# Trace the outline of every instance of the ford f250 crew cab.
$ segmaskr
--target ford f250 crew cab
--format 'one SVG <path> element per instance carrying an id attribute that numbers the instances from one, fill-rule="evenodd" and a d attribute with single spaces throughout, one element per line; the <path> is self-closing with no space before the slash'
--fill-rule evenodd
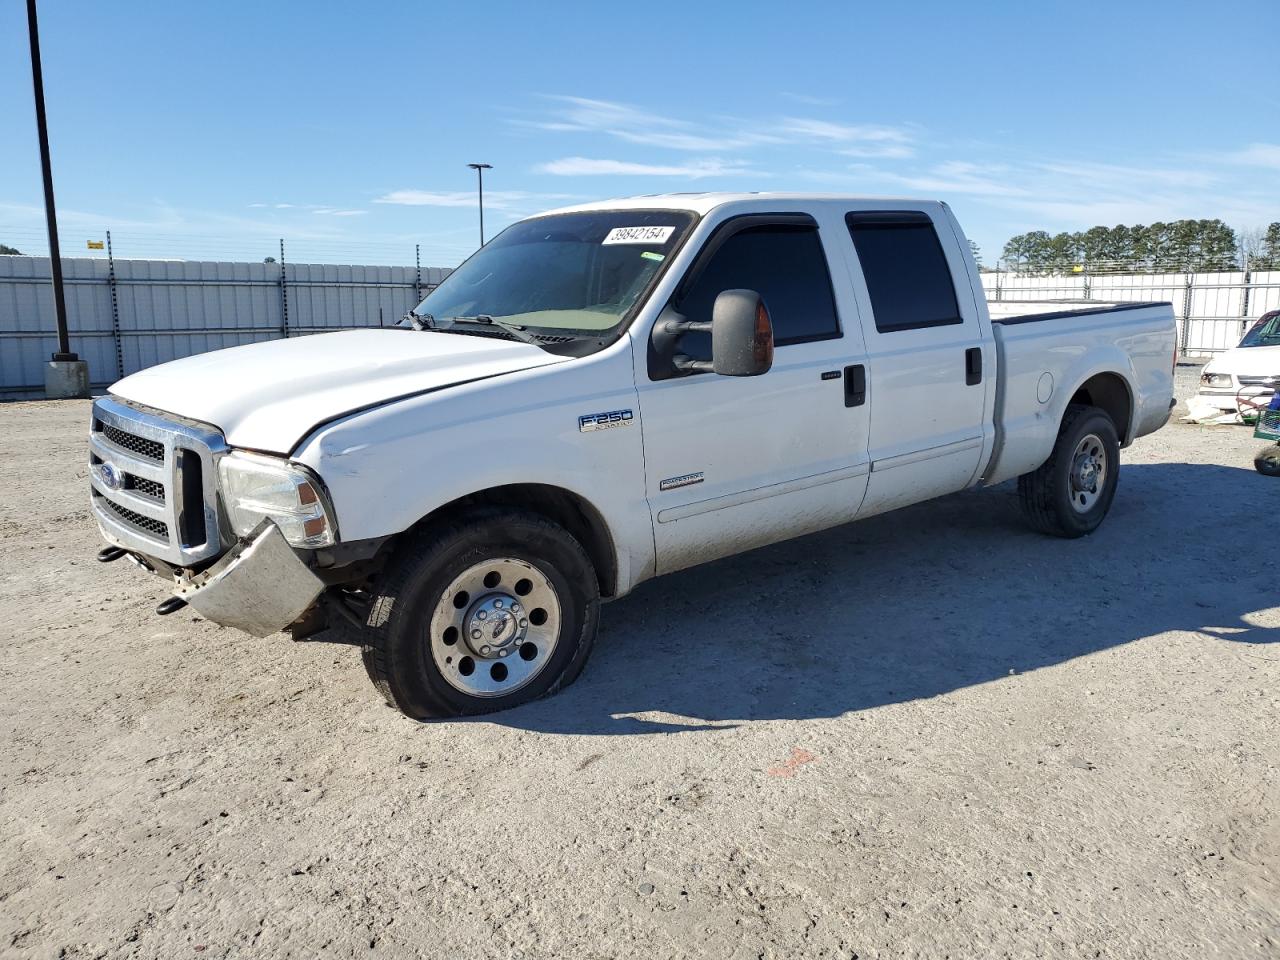
<path id="1" fill-rule="evenodd" d="M 91 502 L 112 559 L 126 554 L 173 585 L 160 613 L 188 605 L 207 619 L 263 636 L 285 629 L 303 637 L 329 626 L 361 644 L 368 674 L 388 702 L 414 718 L 495 711 L 550 693 L 577 677 L 594 642 L 601 600 L 621 597 L 648 578 L 972 487 L 1015 479 L 1029 524 L 1048 534 L 1078 538 L 1099 526 L 1116 495 L 1120 448 L 1161 427 L 1170 415 L 1175 331 L 1171 305 L 988 304 L 964 235 L 945 203 L 828 196 L 688 194 L 592 203 L 517 221 L 453 272 L 396 329 L 360 329 L 230 348 L 153 367 L 121 380 L 93 407 L 90 442 Z"/>

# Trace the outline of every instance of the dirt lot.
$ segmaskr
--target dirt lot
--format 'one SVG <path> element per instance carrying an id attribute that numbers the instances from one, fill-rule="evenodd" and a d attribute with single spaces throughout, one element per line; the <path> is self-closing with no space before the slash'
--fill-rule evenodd
<path id="1" fill-rule="evenodd" d="M 164 585 L 124 564 L 95 564 L 98 537 L 87 513 L 83 441 L 87 404 L 0 404 L 0 859 L 0 955 L 19 957 L 347 956 L 508 957 L 1259 957 L 1280 955 L 1280 572 L 1280 481 L 1255 475 L 1247 430 L 1173 425 L 1129 450 L 1113 515 L 1094 537 L 1066 543 L 1024 531 L 1009 488 L 957 496 L 652 583 L 606 609 L 601 643 L 580 682 L 557 698 L 484 721 L 414 724 L 377 702 L 353 648 L 250 637 L 181 615 L 154 616 Z"/>

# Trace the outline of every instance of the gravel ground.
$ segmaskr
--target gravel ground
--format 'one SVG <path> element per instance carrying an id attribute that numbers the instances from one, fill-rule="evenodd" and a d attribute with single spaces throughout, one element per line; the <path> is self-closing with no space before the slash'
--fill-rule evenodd
<path id="1" fill-rule="evenodd" d="M 85 507 L 84 402 L 0 404 L 0 736 L 0 955 L 18 957 L 346 956 L 505 957 L 1274 957 L 1280 955 L 1280 692 L 1280 598 L 1266 557 L 1280 540 L 1279 481 L 1254 474 L 1248 430 L 1173 425 L 1127 450 L 1119 495 L 1109 520 L 1095 536 L 1068 543 L 1024 530 L 1009 487 L 956 496 L 653 582 L 605 610 L 601 641 L 581 680 L 558 697 L 487 720 L 413 724 L 375 699 L 354 648 L 251 637 L 182 615 L 155 617 L 163 585 L 128 566 L 95 564 L 98 539 Z"/>

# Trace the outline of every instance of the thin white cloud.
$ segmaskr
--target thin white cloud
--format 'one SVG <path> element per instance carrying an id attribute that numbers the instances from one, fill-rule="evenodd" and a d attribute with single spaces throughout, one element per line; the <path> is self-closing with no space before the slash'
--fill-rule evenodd
<path id="1" fill-rule="evenodd" d="M 762 147 L 807 144 L 838 146 L 866 150 L 865 156 L 896 157 L 910 155 L 913 134 L 908 129 L 881 125 L 849 124 L 802 117 L 762 118 L 711 118 L 696 122 L 651 112 L 626 103 L 571 96 L 547 96 L 555 106 L 550 116 L 536 119 L 517 119 L 510 121 L 517 126 L 552 132 L 602 135 L 628 143 L 669 150 L 697 153 L 727 153 Z"/>
<path id="2" fill-rule="evenodd" d="M 1008 167 L 986 167 L 966 162 L 951 161 L 935 165 L 920 173 L 908 174 L 880 170 L 862 165 L 854 165 L 853 170 L 871 178 L 901 186 L 909 190 L 931 195 L 970 194 L 988 197 L 1006 197 L 1027 195 L 1028 190 L 1010 181 Z"/>
<path id="3" fill-rule="evenodd" d="M 251 209 L 269 209 L 286 211 L 291 210 L 308 211 L 312 214 L 334 216 L 357 216 L 368 212 L 363 210 L 349 209 L 338 209 L 331 205 L 310 203 L 304 204 L 288 202 L 276 202 L 272 203 L 260 202 L 253 202 L 246 205 Z"/>
<path id="4" fill-rule="evenodd" d="M 952 198 L 967 208 L 966 221 L 988 224 L 985 230 L 1015 233 L 1030 229 L 1077 230 L 1097 225 L 1147 223 L 1180 219 L 1220 218 L 1234 225 L 1251 225 L 1270 218 L 1259 211 L 1280 208 L 1280 183 L 1249 182 L 1206 157 L 1195 163 L 1155 154 L 1148 165 L 1031 157 L 1010 160 L 1007 155 L 995 162 L 950 161 L 923 166 L 855 164 L 842 173 L 806 170 L 800 174 L 808 179 L 846 184 L 856 191 L 878 192 L 884 187 L 942 199 Z M 1266 160 L 1267 154 L 1252 153 L 1255 159 Z"/>
<path id="5" fill-rule="evenodd" d="M 1232 153 L 1227 153 L 1224 158 L 1230 162 L 1242 164 L 1280 169 L 1280 145 L 1264 143 L 1255 143 L 1243 149 Z"/>
<path id="6" fill-rule="evenodd" d="M 473 191 L 432 191 L 416 189 L 399 189 L 375 198 L 374 203 L 407 206 L 421 206 L 451 208 L 474 207 L 477 203 L 477 193 Z M 539 193 L 523 191 L 495 191 L 485 191 L 485 206 L 496 210 L 509 209 L 518 205 L 577 199 L 574 195 L 559 193 Z"/>
<path id="7" fill-rule="evenodd" d="M 842 124 L 823 120 L 790 117 L 784 120 L 780 128 L 785 136 L 793 142 L 836 146 L 842 155 L 861 158 L 903 159 L 915 156 L 914 135 L 907 129 L 883 126 Z"/>
<path id="8" fill-rule="evenodd" d="M 629 143 L 687 152 L 710 152 L 736 150 L 763 143 L 776 142 L 777 138 L 765 132 L 736 130 L 717 131 L 704 124 L 698 124 L 657 114 L 623 103 L 571 96 L 549 96 L 559 106 L 552 119 L 511 121 L 516 125 L 554 132 L 600 133 Z"/>
<path id="9" fill-rule="evenodd" d="M 1140 167 L 1094 162 L 1072 162 L 1050 161 L 1039 164 L 1040 169 L 1059 176 L 1087 183 L 1095 189 L 1116 189 L 1128 191 L 1137 184 L 1156 185 L 1180 188 L 1204 188 L 1210 186 L 1219 179 L 1216 175 L 1202 168 L 1176 168 L 1156 164 Z"/>
<path id="10" fill-rule="evenodd" d="M 375 203 L 414 206 L 457 207 L 476 205 L 476 194 L 472 192 L 455 191 L 450 192 L 429 191 L 410 189 L 392 191 L 375 199 Z"/>
<path id="11" fill-rule="evenodd" d="M 785 91 L 781 91 L 778 96 L 786 99 L 809 106 L 830 107 L 838 106 L 840 102 L 838 99 L 810 95 Z"/>
<path id="12" fill-rule="evenodd" d="M 712 159 L 679 164 L 654 164 L 608 159 L 597 159 L 581 157 L 568 157 L 546 163 L 537 168 L 539 172 L 562 176 L 589 176 L 604 175 L 681 177 L 691 179 L 721 176 L 761 175 L 743 166 Z"/>
<path id="13" fill-rule="evenodd" d="M 797 138 L 820 142 L 825 141 L 838 143 L 859 142 L 893 142 L 904 143 L 909 141 L 910 137 L 905 130 L 889 127 L 865 125 L 852 125 L 811 118 L 788 117 L 783 119 L 779 126 L 782 131 Z"/>
<path id="14" fill-rule="evenodd" d="M 875 143 L 863 146 L 843 148 L 836 152 L 842 155 L 857 158 L 880 159 L 905 159 L 915 156 L 915 148 L 906 144 L 894 143 Z"/>

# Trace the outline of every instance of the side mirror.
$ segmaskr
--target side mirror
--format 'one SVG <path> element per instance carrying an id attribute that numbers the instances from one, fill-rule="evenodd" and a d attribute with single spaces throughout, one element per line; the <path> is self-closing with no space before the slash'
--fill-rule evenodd
<path id="1" fill-rule="evenodd" d="M 754 291 L 742 289 L 721 291 L 714 302 L 711 323 L 712 345 L 712 370 L 718 375 L 738 377 L 757 376 L 768 372 L 772 364 L 774 348 L 773 330 L 768 311 L 760 295 Z"/>
<path id="2" fill-rule="evenodd" d="M 711 372 L 726 376 L 755 376 L 768 372 L 772 364 L 774 343 L 771 320 L 763 300 L 754 290 L 737 289 L 720 292 L 713 305 L 711 321 L 690 321 L 668 306 L 655 324 L 649 344 L 649 371 L 654 380 L 660 380 L 696 372 Z M 680 351 L 680 342 L 685 333 L 710 333 L 712 342 L 712 360 L 695 360 Z"/>

